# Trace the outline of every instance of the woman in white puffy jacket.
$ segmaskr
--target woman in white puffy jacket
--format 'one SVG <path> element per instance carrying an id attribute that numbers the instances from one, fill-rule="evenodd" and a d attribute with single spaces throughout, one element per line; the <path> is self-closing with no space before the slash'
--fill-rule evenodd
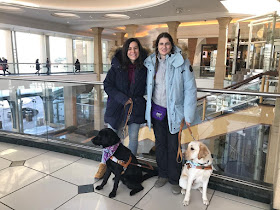
<path id="1" fill-rule="evenodd" d="M 162 187 L 168 180 L 172 185 L 172 192 L 175 194 L 179 194 L 181 190 L 178 184 L 181 172 L 181 164 L 176 162 L 176 158 L 178 146 L 178 133 L 180 129 L 180 125 L 183 118 L 188 126 L 194 121 L 197 102 L 197 89 L 193 71 L 188 59 L 184 59 L 179 48 L 175 46 L 172 38 L 170 34 L 164 32 L 157 37 L 155 53 L 149 56 L 144 62 L 144 65 L 148 68 L 147 81 L 147 103 L 145 117 L 150 128 L 152 123 L 156 140 L 156 159 L 159 170 L 159 175 L 158 179 L 155 183 L 155 187 Z"/>

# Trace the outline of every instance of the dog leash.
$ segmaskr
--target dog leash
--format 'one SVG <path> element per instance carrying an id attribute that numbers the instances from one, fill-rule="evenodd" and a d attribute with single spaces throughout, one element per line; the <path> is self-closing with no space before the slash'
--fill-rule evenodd
<path id="1" fill-rule="evenodd" d="M 177 163 L 182 163 L 183 157 L 181 147 L 181 136 L 182 132 L 185 122 L 185 121 L 183 118 L 182 121 L 180 125 L 180 128 L 178 136 L 178 146 L 177 157 L 176 159 Z M 193 140 L 197 140 L 194 137 L 192 132 L 189 126 L 186 123 L 187 129 L 189 130 L 191 137 L 192 135 Z M 180 161 L 179 159 L 180 157 Z"/>
<path id="2" fill-rule="evenodd" d="M 126 119 L 124 126 L 122 130 L 122 134 L 124 140 L 125 137 L 125 132 L 127 125 L 128 122 L 131 114 L 132 113 L 133 105 L 133 101 L 131 101 L 130 106 L 128 110 L 128 111 Z M 125 112 L 126 106 L 129 104 L 125 104 L 124 106 L 124 110 Z"/>

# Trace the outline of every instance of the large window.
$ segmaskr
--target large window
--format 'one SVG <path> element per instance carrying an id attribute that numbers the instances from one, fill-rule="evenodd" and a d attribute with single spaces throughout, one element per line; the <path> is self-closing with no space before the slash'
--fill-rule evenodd
<path id="1" fill-rule="evenodd" d="M 77 40 L 73 40 L 74 59 L 75 62 L 77 58 L 81 64 L 81 71 L 93 71 L 94 55 L 94 48 L 93 41 Z"/>
<path id="2" fill-rule="evenodd" d="M 59 72 L 73 72 L 73 63 L 72 44 L 72 39 L 66 38 L 49 36 L 50 52 L 51 71 L 52 73 Z"/>
<path id="3" fill-rule="evenodd" d="M 17 50 L 19 66 L 19 73 L 32 73 L 36 71 L 35 66 L 35 62 L 38 58 L 40 63 L 45 62 L 43 59 L 45 56 L 45 41 L 44 43 L 45 37 L 42 35 L 35 34 L 20 32 L 16 32 L 16 38 Z M 41 67 L 42 69 L 42 64 Z"/>

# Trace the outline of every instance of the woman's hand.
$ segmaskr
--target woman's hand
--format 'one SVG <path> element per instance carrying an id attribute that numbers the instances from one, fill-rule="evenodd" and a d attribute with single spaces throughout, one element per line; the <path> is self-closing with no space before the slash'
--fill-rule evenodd
<path id="1" fill-rule="evenodd" d="M 186 122 L 187 127 L 190 127 L 190 123 Z"/>

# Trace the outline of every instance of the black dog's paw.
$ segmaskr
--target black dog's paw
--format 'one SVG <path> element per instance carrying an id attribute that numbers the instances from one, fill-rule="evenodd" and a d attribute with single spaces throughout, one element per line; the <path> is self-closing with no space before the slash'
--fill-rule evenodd
<path id="1" fill-rule="evenodd" d="M 109 198 L 112 198 L 116 196 L 116 192 L 113 191 L 109 194 Z"/>
<path id="2" fill-rule="evenodd" d="M 104 188 L 100 185 L 95 188 L 96 190 L 100 190 Z"/>

